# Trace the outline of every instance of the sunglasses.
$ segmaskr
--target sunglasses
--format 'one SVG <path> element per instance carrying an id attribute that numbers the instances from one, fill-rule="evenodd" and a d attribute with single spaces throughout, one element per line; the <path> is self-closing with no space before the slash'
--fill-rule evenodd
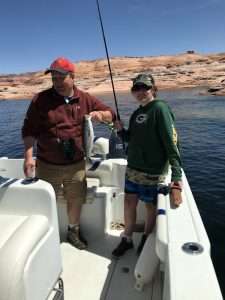
<path id="1" fill-rule="evenodd" d="M 134 92 L 143 91 L 147 91 L 151 89 L 153 87 L 149 87 L 143 84 L 144 85 L 136 85 L 131 88 L 131 91 Z"/>

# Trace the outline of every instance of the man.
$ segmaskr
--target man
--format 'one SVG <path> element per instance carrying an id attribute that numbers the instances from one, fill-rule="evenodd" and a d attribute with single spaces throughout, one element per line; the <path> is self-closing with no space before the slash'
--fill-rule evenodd
<path id="1" fill-rule="evenodd" d="M 85 201 L 86 195 L 86 184 L 83 135 L 84 128 L 83 124 L 85 114 L 89 114 L 93 120 L 100 122 L 112 122 L 115 116 L 114 112 L 96 98 L 78 89 L 74 84 L 74 79 L 75 69 L 73 63 L 66 58 L 60 57 L 55 60 L 44 74 L 51 73 L 53 86 L 49 89 L 43 91 L 37 94 L 33 99 L 28 109 L 22 130 L 22 135 L 25 147 L 24 174 L 29 177 L 36 167 L 36 174 L 38 178 L 45 180 L 52 184 L 57 196 L 62 187 L 64 196 L 67 201 L 67 210 L 69 222 L 68 228 L 67 239 L 72 245 L 79 249 L 85 249 L 87 246 L 87 242 L 82 236 L 80 232 L 80 220 L 82 205 Z M 33 148 L 36 141 L 37 145 L 37 159 L 35 163 L 33 157 Z"/>
<path id="2" fill-rule="evenodd" d="M 145 229 L 136 253 L 140 254 L 148 236 L 154 229 L 156 217 L 156 205 L 158 184 L 163 183 L 168 170 L 168 164 L 170 164 L 172 172 L 171 181 L 171 193 L 173 204 L 178 207 L 182 202 L 181 190 L 182 186 L 181 182 L 182 176 L 180 155 L 177 145 L 177 136 L 173 114 L 169 107 L 164 101 L 157 99 L 157 88 L 153 77 L 148 74 L 139 74 L 133 81 L 133 85 L 130 92 L 140 105 L 133 113 L 130 119 L 128 131 L 124 129 L 122 124 L 118 121 L 115 124 L 120 131 L 120 135 L 128 142 L 128 164 L 125 177 L 125 191 L 124 208 L 125 230 L 121 241 L 117 247 L 113 250 L 112 255 L 118 257 L 124 255 L 127 250 L 133 248 L 132 236 L 136 219 L 136 210 L 139 199 L 145 203 L 146 213 Z"/>

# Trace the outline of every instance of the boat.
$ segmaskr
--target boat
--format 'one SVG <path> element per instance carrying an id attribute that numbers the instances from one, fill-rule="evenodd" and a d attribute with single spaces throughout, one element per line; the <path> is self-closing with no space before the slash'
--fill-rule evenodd
<path id="1" fill-rule="evenodd" d="M 81 218 L 81 227 L 90 244 L 87 250 L 78 250 L 66 242 L 67 218 L 65 201 L 61 195 L 56 203 L 54 191 L 50 184 L 36 178 L 24 178 L 23 169 L 23 159 L 10 159 L 6 157 L 0 158 L 0 226 L 2 230 L 0 238 L 0 300 L 64 300 L 143 300 L 223 300 L 210 255 L 210 243 L 187 179 L 183 170 L 183 189 L 182 193 L 183 201 L 179 208 L 174 208 L 171 202 L 167 187 L 170 180 L 170 172 L 160 190 L 157 203 L 157 218 L 155 230 L 148 238 L 141 254 L 137 256 L 135 250 L 131 250 L 119 259 L 114 259 L 111 255 L 112 249 L 118 244 L 124 226 L 123 214 L 124 176 L 127 162 L 125 158 L 108 158 L 109 146 L 108 139 L 100 138 L 95 141 L 93 161 L 98 162 L 87 166 L 87 175 L 88 191 Z M 139 202 L 134 240 L 136 246 L 139 242 L 144 221 L 144 205 Z"/>

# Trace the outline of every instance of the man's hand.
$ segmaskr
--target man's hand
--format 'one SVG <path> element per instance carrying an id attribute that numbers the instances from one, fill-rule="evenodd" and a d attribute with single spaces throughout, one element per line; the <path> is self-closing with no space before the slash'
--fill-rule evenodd
<path id="1" fill-rule="evenodd" d="M 25 137 L 24 138 L 24 144 L 25 148 L 24 159 L 24 165 L 23 167 L 25 176 L 28 177 L 32 178 L 35 177 L 35 162 L 33 158 L 33 147 L 35 140 L 35 138 L 31 136 L 27 136 Z"/>
<path id="2" fill-rule="evenodd" d="M 93 111 L 88 114 L 91 116 L 92 120 L 99 122 L 103 122 L 108 123 L 112 122 L 112 115 L 110 111 Z"/>
<path id="3" fill-rule="evenodd" d="M 176 182 L 171 182 L 170 186 L 171 192 L 171 199 L 173 204 L 177 207 L 182 203 L 182 182 L 180 181 Z"/>
<path id="4" fill-rule="evenodd" d="M 89 115 L 90 115 L 92 120 L 95 121 L 99 122 L 103 122 L 103 118 L 102 113 L 101 111 L 92 111 L 94 112 L 90 112 Z"/>
<path id="5" fill-rule="evenodd" d="M 35 160 L 32 158 L 26 159 L 25 157 L 24 161 L 24 165 L 23 167 L 25 176 L 29 178 L 31 178 L 35 177 L 35 168 L 36 168 L 35 164 Z"/>

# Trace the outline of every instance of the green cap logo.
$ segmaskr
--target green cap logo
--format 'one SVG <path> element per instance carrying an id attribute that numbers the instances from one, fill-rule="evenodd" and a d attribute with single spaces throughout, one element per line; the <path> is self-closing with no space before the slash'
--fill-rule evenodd
<path id="1" fill-rule="evenodd" d="M 138 85 L 146 85 L 148 87 L 152 87 L 154 84 L 154 80 L 152 76 L 153 75 L 147 74 L 139 74 L 138 76 L 133 79 L 133 86 Z"/>

